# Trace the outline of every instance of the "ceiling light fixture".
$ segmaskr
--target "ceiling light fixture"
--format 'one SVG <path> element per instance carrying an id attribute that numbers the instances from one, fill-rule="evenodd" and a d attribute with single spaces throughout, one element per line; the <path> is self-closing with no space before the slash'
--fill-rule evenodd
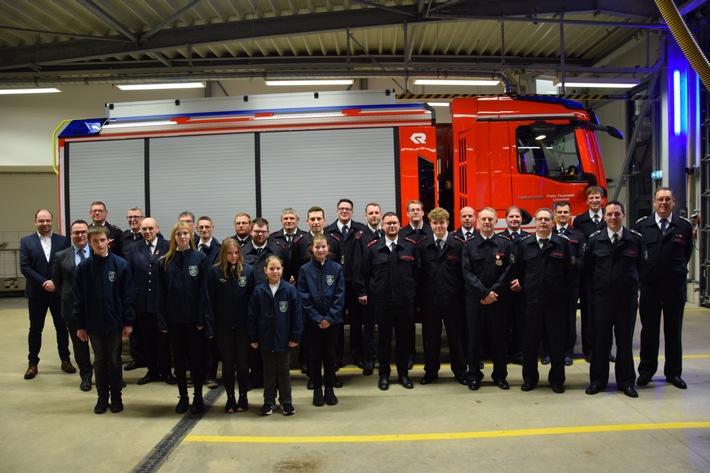
<path id="1" fill-rule="evenodd" d="M 500 84 L 500 79 L 414 79 L 414 85 L 432 85 L 455 86 L 495 86 Z"/>
<path id="2" fill-rule="evenodd" d="M 58 93 L 62 91 L 56 88 L 10 88 L 8 89 L 0 89 L 0 95 L 28 94 Z"/>
<path id="3" fill-rule="evenodd" d="M 159 83 L 137 84 L 126 84 L 116 85 L 119 89 L 124 91 L 145 90 L 158 90 L 181 89 L 204 88 L 205 84 L 202 82 L 181 82 L 179 83 Z"/>
<path id="4" fill-rule="evenodd" d="M 564 86 L 569 88 L 570 87 L 601 88 L 631 88 L 640 85 L 640 80 L 636 78 L 601 78 L 585 77 L 583 78 L 564 78 Z M 560 87 L 563 85 L 563 81 L 558 79 L 553 82 L 555 86 Z"/>
<path id="5" fill-rule="evenodd" d="M 309 80 L 303 79 L 305 80 L 265 80 L 265 84 L 268 86 L 308 86 L 343 85 L 352 85 L 354 81 L 353 79 L 319 79 Z"/>

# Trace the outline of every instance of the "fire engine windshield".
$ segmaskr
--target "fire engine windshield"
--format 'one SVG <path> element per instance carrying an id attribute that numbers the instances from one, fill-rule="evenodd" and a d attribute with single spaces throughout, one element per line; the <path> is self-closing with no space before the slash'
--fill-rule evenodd
<path id="1" fill-rule="evenodd" d="M 575 127 L 570 124 L 560 125 L 544 122 L 536 122 L 530 125 L 520 126 L 516 129 L 517 161 L 518 172 L 522 174 L 533 174 L 560 181 L 573 181 L 582 180 L 582 168 L 580 162 L 579 149 L 575 134 Z"/>

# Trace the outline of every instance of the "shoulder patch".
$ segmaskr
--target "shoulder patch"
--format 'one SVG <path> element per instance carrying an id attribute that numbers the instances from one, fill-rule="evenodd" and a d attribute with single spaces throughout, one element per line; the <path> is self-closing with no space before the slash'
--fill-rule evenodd
<path id="1" fill-rule="evenodd" d="M 496 236 L 503 239 L 507 241 L 511 241 L 511 240 L 510 236 L 500 234 L 499 232 L 498 234 L 494 235 Z"/>
<path id="2" fill-rule="evenodd" d="M 416 240 L 409 237 L 405 237 L 405 240 L 411 243 L 416 246 L 417 244 L 421 243 Z M 420 240 L 423 241 L 425 240 Z"/>
<path id="3" fill-rule="evenodd" d="M 374 239 L 367 244 L 367 248 L 369 248 L 379 242 L 379 239 Z"/>
<path id="4" fill-rule="evenodd" d="M 592 239 L 590 238 L 594 237 L 602 232 L 602 230 L 598 230 L 596 231 L 591 234 L 590 234 L 589 238 Z"/>
<path id="5" fill-rule="evenodd" d="M 354 238 L 356 239 L 360 239 L 362 237 L 363 233 L 362 229 L 361 231 L 360 229 L 356 234 Z"/>

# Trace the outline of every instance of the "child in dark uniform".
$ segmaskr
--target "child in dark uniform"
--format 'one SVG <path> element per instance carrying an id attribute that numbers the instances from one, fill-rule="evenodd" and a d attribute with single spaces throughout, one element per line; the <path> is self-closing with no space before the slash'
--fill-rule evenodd
<path id="1" fill-rule="evenodd" d="M 282 282 L 283 262 L 279 257 L 272 255 L 266 259 L 264 271 L 268 279 L 266 282 L 257 286 L 250 300 L 248 316 L 248 330 L 251 347 L 260 349 L 264 367 L 264 404 L 258 414 L 264 416 L 272 414 L 276 400 L 277 388 L 283 415 L 289 416 L 295 413 L 292 401 L 289 367 L 289 349 L 298 345 L 303 328 L 300 297 L 296 288 L 292 284 Z"/>

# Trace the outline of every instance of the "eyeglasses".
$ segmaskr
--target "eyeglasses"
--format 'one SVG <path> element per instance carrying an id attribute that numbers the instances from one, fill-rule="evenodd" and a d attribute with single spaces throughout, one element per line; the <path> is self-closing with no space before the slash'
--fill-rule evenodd
<path id="1" fill-rule="evenodd" d="M 549 217 L 536 217 L 535 219 L 536 221 L 545 222 L 550 222 L 552 219 Z"/>
<path id="2" fill-rule="evenodd" d="M 126 218 L 129 220 L 133 220 L 136 219 L 134 220 L 145 218 L 142 216 L 127 216 Z"/>
<path id="3" fill-rule="evenodd" d="M 653 199 L 657 202 L 662 203 L 668 203 L 673 201 L 673 197 L 661 197 L 663 198 L 659 198 Z"/>
<path id="4" fill-rule="evenodd" d="M 71 234 L 75 236 L 84 235 L 88 234 L 87 233 L 87 231 L 72 231 Z"/>
<path id="5" fill-rule="evenodd" d="M 213 227 L 210 225 L 201 225 L 197 227 L 200 230 L 206 229 L 210 229 Z"/>
<path id="6" fill-rule="evenodd" d="M 351 208 L 338 207 L 337 210 L 340 211 L 344 211 L 351 212 L 354 210 Z"/>
<path id="7" fill-rule="evenodd" d="M 139 230 L 142 232 L 151 231 L 155 230 L 155 227 L 143 227 Z"/>
<path id="8" fill-rule="evenodd" d="M 106 211 L 102 209 L 94 209 L 89 212 L 91 213 L 103 213 Z"/>
<path id="9" fill-rule="evenodd" d="M 268 230 L 252 230 L 253 233 L 260 234 L 267 234 L 268 232 Z"/>

